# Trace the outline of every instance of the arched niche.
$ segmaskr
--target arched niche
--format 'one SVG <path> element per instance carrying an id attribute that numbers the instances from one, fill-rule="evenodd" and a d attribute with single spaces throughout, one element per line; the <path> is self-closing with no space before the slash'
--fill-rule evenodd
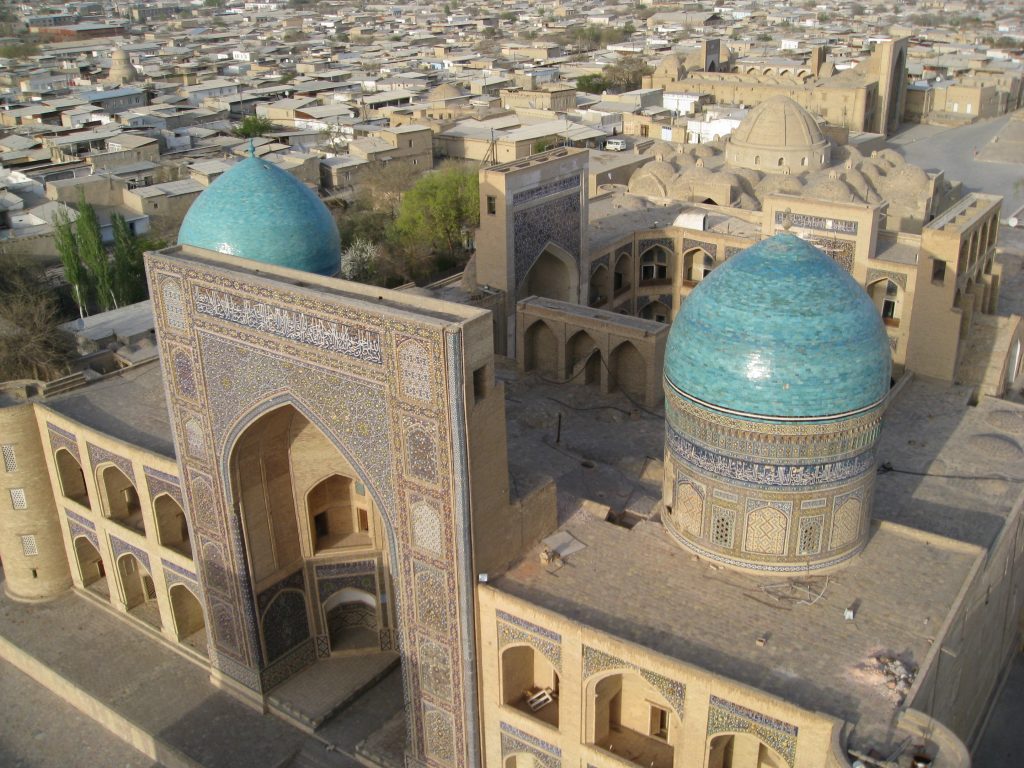
<path id="1" fill-rule="evenodd" d="M 381 617 L 379 604 L 375 596 L 363 590 L 347 587 L 334 592 L 323 602 L 322 607 L 332 653 L 336 652 L 378 650 L 380 646 Z"/>
<path id="2" fill-rule="evenodd" d="M 179 642 L 190 647 L 205 655 L 206 649 L 205 615 L 201 604 L 197 597 L 188 588 L 181 584 L 174 584 L 169 591 L 169 595 L 176 636 Z"/>
<path id="3" fill-rule="evenodd" d="M 527 329 L 524 338 L 525 347 L 524 352 L 524 367 L 527 372 L 534 371 L 544 376 L 553 377 L 558 377 L 558 344 L 555 334 L 544 321 L 538 320 Z"/>
<path id="4" fill-rule="evenodd" d="M 519 298 L 524 298 L 532 295 L 567 302 L 576 302 L 579 278 L 575 262 L 568 254 L 561 250 L 549 245 L 535 261 L 523 279 L 519 292 Z"/>
<path id="5" fill-rule="evenodd" d="M 709 742 L 706 765 L 710 768 L 787 768 L 787 763 L 778 753 L 751 734 L 733 733 L 716 734 Z"/>
<path id="6" fill-rule="evenodd" d="M 566 376 L 574 382 L 584 384 L 600 384 L 601 374 L 601 354 L 594 339 L 584 330 L 579 330 L 569 340 L 566 346 L 566 363 L 567 371 Z"/>
<path id="7" fill-rule="evenodd" d="M 302 403 L 281 403 L 241 426 L 226 458 L 233 496 L 242 526 L 244 553 L 259 607 L 258 630 L 263 666 L 270 666 L 312 639 L 329 641 L 329 626 L 322 610 L 321 582 L 310 575 L 318 566 L 345 563 L 353 559 L 379 561 L 383 566 L 378 622 L 390 632 L 396 628 L 396 608 L 392 583 L 393 535 L 361 472 Z M 320 656 L 329 655 L 329 647 L 323 644 Z M 378 639 L 372 650 L 379 653 L 382 644 Z"/>
<path id="8" fill-rule="evenodd" d="M 640 317 L 644 319 L 665 323 L 669 322 L 671 314 L 670 308 L 660 301 L 653 301 L 644 306 L 640 312 Z"/>
<path id="9" fill-rule="evenodd" d="M 106 465 L 99 470 L 100 483 L 106 516 L 120 524 L 143 535 L 146 533 L 138 492 L 133 482 L 115 465 Z"/>
<path id="10" fill-rule="evenodd" d="M 503 704 L 513 707 L 533 717 L 557 728 L 559 724 L 559 677 L 552 664 L 530 645 L 516 645 L 504 649 L 501 654 L 501 695 Z"/>
<path id="11" fill-rule="evenodd" d="M 61 491 L 63 496 L 87 508 L 91 508 L 84 473 L 80 462 L 67 449 L 61 448 L 56 451 L 54 457 Z"/>
<path id="12" fill-rule="evenodd" d="M 899 327 L 903 312 L 904 294 L 898 283 L 890 279 L 886 278 L 874 282 L 868 285 L 867 289 L 870 296 L 885 324 L 891 327 Z"/>
<path id="13" fill-rule="evenodd" d="M 105 566 L 100 553 L 90 540 L 83 535 L 74 540 L 75 555 L 83 587 L 100 594 L 105 598 L 109 598 L 106 580 L 106 573 Z"/>
<path id="14" fill-rule="evenodd" d="M 592 273 L 590 278 L 588 302 L 590 306 L 600 306 L 606 303 L 610 297 L 611 285 L 609 269 L 602 264 L 597 266 Z"/>
<path id="15" fill-rule="evenodd" d="M 671 254 L 665 247 L 655 245 L 643 252 L 640 258 L 640 284 L 655 284 L 670 280 L 670 272 Z"/>
<path id="16" fill-rule="evenodd" d="M 715 266 L 715 258 L 701 248 L 695 248 L 684 253 L 683 260 L 683 279 L 685 284 L 691 285 L 695 285 L 705 278 Z"/>
<path id="17" fill-rule="evenodd" d="M 628 762 L 648 768 L 672 768 L 674 760 L 674 742 L 681 725 L 678 718 L 662 695 L 636 672 L 631 670 L 610 673 L 587 682 L 587 706 L 585 728 L 587 742 Z"/>
<path id="18" fill-rule="evenodd" d="M 612 287 L 614 295 L 617 296 L 629 289 L 633 282 L 633 257 L 628 253 L 622 253 L 617 258 L 615 262 Z"/>
<path id="19" fill-rule="evenodd" d="M 130 615 L 158 629 L 162 626 L 156 598 L 155 584 L 149 571 L 135 555 L 128 553 L 121 556 L 117 562 L 117 570 L 125 607 Z"/>
<path id="20" fill-rule="evenodd" d="M 188 557 L 192 557 L 191 541 L 184 511 L 175 499 L 167 494 L 161 494 L 155 499 L 153 504 L 157 527 L 158 540 L 161 545 L 172 549 Z"/>
<path id="21" fill-rule="evenodd" d="M 609 360 L 609 391 L 621 391 L 628 397 L 638 401 L 643 401 L 646 397 L 647 377 L 646 362 L 643 356 L 632 342 L 624 341 L 612 351 Z"/>

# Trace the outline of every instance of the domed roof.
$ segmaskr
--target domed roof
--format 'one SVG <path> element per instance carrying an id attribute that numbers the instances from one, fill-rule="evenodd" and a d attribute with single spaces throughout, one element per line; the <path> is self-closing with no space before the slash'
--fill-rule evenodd
<path id="1" fill-rule="evenodd" d="M 730 143 L 780 150 L 813 148 L 824 145 L 825 139 L 818 125 L 809 112 L 787 96 L 776 96 L 766 100 L 752 109 L 730 136 Z"/>
<path id="2" fill-rule="evenodd" d="M 428 101 L 443 101 L 461 98 L 465 95 L 460 88 L 451 83 L 445 82 L 436 86 L 428 92 L 427 97 Z"/>
<path id="3" fill-rule="evenodd" d="M 668 384 L 685 396 L 713 408 L 746 416 L 810 421 L 856 412 L 875 405 L 888 393 L 892 358 L 886 332 L 877 309 L 861 286 L 826 254 L 792 234 L 781 233 L 742 251 L 711 272 L 684 301 L 672 325 L 665 355 L 664 372 Z"/>
<path id="4" fill-rule="evenodd" d="M 178 234 L 178 243 L 220 252 L 264 263 L 330 276 L 337 275 L 340 267 L 340 240 L 338 230 L 329 211 L 320 199 L 295 177 L 265 160 L 250 155 L 220 176 L 199 195 L 187 212 Z"/>

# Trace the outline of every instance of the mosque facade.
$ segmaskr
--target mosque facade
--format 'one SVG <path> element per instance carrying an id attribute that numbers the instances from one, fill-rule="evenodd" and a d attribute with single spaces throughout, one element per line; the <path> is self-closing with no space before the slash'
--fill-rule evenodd
<path id="1" fill-rule="evenodd" d="M 274 690 L 319 664 L 365 652 L 396 654 L 403 672 L 406 766 L 469 767 L 844 768 L 858 757 L 912 744 L 921 765 L 964 766 L 1001 668 L 1017 644 L 1024 583 L 1018 501 L 986 546 L 872 519 L 880 423 L 916 368 L 894 345 L 887 305 L 879 305 L 863 276 L 872 267 L 905 291 L 916 317 L 933 312 L 933 329 L 906 333 L 910 349 L 951 314 L 957 339 L 971 341 L 958 318 L 993 311 L 999 272 L 992 259 L 998 201 L 968 195 L 921 225 L 916 264 L 877 266 L 880 204 L 857 203 L 873 234 L 836 204 L 770 192 L 745 210 L 746 235 L 699 228 L 681 206 L 657 205 L 688 225 L 652 228 L 626 200 L 685 163 L 680 156 L 647 162 L 619 195 L 587 196 L 585 156 L 561 149 L 521 163 L 482 170 L 479 247 L 459 302 L 339 281 L 337 235 L 322 206 L 295 179 L 255 156 L 241 161 L 200 196 L 183 224 L 178 245 L 146 255 L 159 361 L 131 367 L 62 394 L 31 381 L 6 384 L 0 416 L 3 456 L 0 544 L 8 596 L 43 601 L 72 588 L 131 619 L 208 670 L 212 681 L 255 708 L 275 711 Z M 523 426 L 511 431 L 505 387 L 565 386 L 599 385 L 598 399 L 624 394 L 632 418 L 656 419 L 658 442 L 640 474 L 655 494 L 643 518 L 629 527 L 551 468 L 528 493 L 509 480 Z M 725 157 L 757 165 L 759 121 L 785 121 L 784 163 L 826 173 L 836 154 L 790 104 L 757 118 Z M 916 681 L 895 693 L 864 682 L 866 659 L 897 645 L 916 660 Z M 908 297 L 927 258 L 949 257 L 937 308 L 921 293 Z M 601 197 L 618 201 L 626 235 L 594 226 Z M 817 246 L 818 225 L 853 242 L 851 260 Z M 597 431 L 630 451 L 630 421 Z M 515 355 L 526 384 L 500 367 L 496 348 Z M 778 589 L 819 589 L 818 598 L 785 601 Z M 739 175 L 737 187 L 798 175 Z M 697 252 L 714 261 L 699 274 L 686 266 Z M 640 297 L 657 297 L 665 312 L 651 316 Z M 698 218 L 716 224 L 714 206 L 700 202 Z M 928 228 L 952 250 L 928 249 Z M 565 517 L 567 495 L 582 511 Z"/>

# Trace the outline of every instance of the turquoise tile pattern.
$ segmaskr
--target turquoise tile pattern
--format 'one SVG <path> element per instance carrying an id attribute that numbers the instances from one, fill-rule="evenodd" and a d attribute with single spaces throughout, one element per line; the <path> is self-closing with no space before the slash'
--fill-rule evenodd
<path id="1" fill-rule="evenodd" d="M 315 194 L 291 174 L 262 159 L 250 155 L 219 177 L 197 198 L 188 211 L 179 230 L 178 243 L 195 246 L 264 263 L 330 276 L 338 275 L 340 267 L 340 243 L 338 230 L 327 208 Z"/>
<path id="2" fill-rule="evenodd" d="M 891 370 L 890 346 L 880 314 L 862 287 L 826 254 L 792 234 L 782 233 L 757 243 L 732 257 L 710 273 L 684 301 L 671 329 L 665 356 L 665 376 L 669 383 L 686 395 L 722 409 L 750 416 L 809 419 L 830 417 L 869 407 L 883 398 L 889 389 Z"/>

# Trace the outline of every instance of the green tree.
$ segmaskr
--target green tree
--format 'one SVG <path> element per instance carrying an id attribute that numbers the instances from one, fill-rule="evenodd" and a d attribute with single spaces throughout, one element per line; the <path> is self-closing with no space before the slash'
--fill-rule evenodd
<path id="1" fill-rule="evenodd" d="M 0 46 L 0 58 L 23 60 L 39 54 L 40 48 L 38 44 L 32 41 L 9 43 Z"/>
<path id="2" fill-rule="evenodd" d="M 79 255 L 77 239 L 70 222 L 66 210 L 60 208 L 56 215 L 54 223 L 54 241 L 63 267 L 65 279 L 70 286 L 72 299 L 78 307 L 80 317 L 84 317 L 88 312 L 88 305 L 91 288 L 89 275 L 85 269 Z"/>
<path id="3" fill-rule="evenodd" d="M 408 245 L 412 242 L 430 243 L 436 251 L 453 260 L 458 257 L 464 241 L 464 234 L 479 224 L 479 186 L 477 173 L 471 169 L 453 163 L 443 165 L 436 171 L 422 175 L 403 198 L 393 229 L 400 244 Z"/>
<path id="4" fill-rule="evenodd" d="M 98 217 L 92 205 L 86 202 L 83 193 L 79 200 L 79 217 L 76 223 L 77 247 L 80 260 L 90 275 L 90 282 L 94 289 L 94 297 L 101 310 L 105 311 L 117 306 L 113 291 L 111 260 L 103 244 Z"/>
<path id="5" fill-rule="evenodd" d="M 112 221 L 114 237 L 112 287 L 116 302 L 122 306 L 140 301 L 146 297 L 145 276 L 142 245 L 136 238 L 124 217 L 119 214 L 113 214 Z"/>
<path id="6" fill-rule="evenodd" d="M 232 132 L 236 136 L 242 138 L 252 138 L 259 137 L 273 130 L 274 126 L 271 120 L 264 117 L 256 115 L 247 115 L 239 124 L 235 126 Z"/>
<path id="7" fill-rule="evenodd" d="M 601 94 L 608 89 L 608 84 L 601 75 L 595 74 L 586 74 L 577 78 L 576 83 L 576 87 L 578 91 L 595 94 Z"/>

